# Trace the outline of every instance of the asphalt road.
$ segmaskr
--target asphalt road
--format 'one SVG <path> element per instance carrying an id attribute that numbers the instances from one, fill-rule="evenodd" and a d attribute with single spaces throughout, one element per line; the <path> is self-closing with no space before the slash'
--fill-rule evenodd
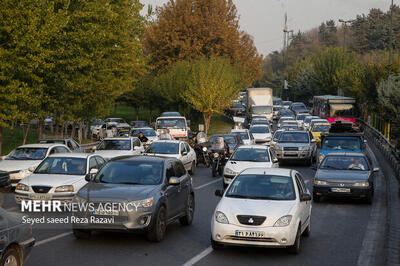
<path id="1" fill-rule="evenodd" d="M 365 254 L 366 243 L 374 228 L 370 223 L 371 211 L 375 208 L 386 208 L 379 203 L 383 193 L 376 193 L 374 204 L 370 205 L 352 200 L 330 200 L 313 204 L 311 223 L 312 232 L 309 238 L 303 237 L 301 255 L 291 255 L 283 249 L 246 248 L 237 247 L 214 251 L 210 247 L 210 219 L 219 200 L 214 194 L 215 190 L 222 188 L 222 180 L 211 176 L 211 170 L 200 166 L 193 177 L 195 190 L 196 210 L 193 224 L 188 227 L 183 227 L 177 222 L 168 227 L 166 237 L 162 243 L 151 243 L 147 241 L 144 235 L 105 232 L 93 234 L 89 240 L 77 240 L 73 237 L 71 229 L 62 227 L 49 229 L 34 225 L 34 234 L 37 242 L 26 265 L 55 265 L 59 266 L 70 265 L 181 265 L 194 263 L 198 265 L 358 265 L 360 254 Z M 285 165 L 284 168 L 292 168 L 301 172 L 311 192 L 312 181 L 315 171 L 309 168 L 298 165 Z M 0 202 L 6 209 L 17 210 L 12 194 L 1 194 Z M 385 191 L 385 183 L 381 179 L 377 189 Z M 376 253 L 381 253 L 377 248 Z"/>

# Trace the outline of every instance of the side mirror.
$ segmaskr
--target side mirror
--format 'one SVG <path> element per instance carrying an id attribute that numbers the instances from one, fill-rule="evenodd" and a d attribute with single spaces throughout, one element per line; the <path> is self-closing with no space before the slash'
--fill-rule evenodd
<path id="1" fill-rule="evenodd" d="M 89 182 L 91 181 L 91 177 L 90 173 L 85 175 L 85 179 L 88 183 Z"/>
<path id="2" fill-rule="evenodd" d="M 379 172 L 380 170 L 380 168 L 373 168 L 373 172 L 376 173 L 374 172 Z"/>
<path id="3" fill-rule="evenodd" d="M 134 150 L 140 150 L 142 148 L 139 146 L 134 146 Z"/>
<path id="4" fill-rule="evenodd" d="M 306 193 L 308 194 L 302 194 L 300 198 L 300 201 L 310 201 L 312 199 L 310 194 Z"/>
<path id="5" fill-rule="evenodd" d="M 97 174 L 98 170 L 99 169 L 93 168 L 92 168 L 89 173 L 92 175 L 95 174 Z"/>
<path id="6" fill-rule="evenodd" d="M 172 185 L 179 185 L 180 183 L 180 181 L 178 177 L 170 177 L 169 180 L 169 184 Z"/>
<path id="7" fill-rule="evenodd" d="M 90 149 L 94 152 L 97 148 L 97 146 L 94 146 Z"/>
<path id="8" fill-rule="evenodd" d="M 272 162 L 274 163 L 278 163 L 278 159 L 277 158 L 273 158 Z"/>
<path id="9" fill-rule="evenodd" d="M 224 192 L 225 191 L 219 189 L 215 191 L 215 196 L 222 197 Z"/>
<path id="10" fill-rule="evenodd" d="M 186 151 L 182 151 L 181 155 L 182 154 L 184 156 L 185 156 L 189 153 Z"/>

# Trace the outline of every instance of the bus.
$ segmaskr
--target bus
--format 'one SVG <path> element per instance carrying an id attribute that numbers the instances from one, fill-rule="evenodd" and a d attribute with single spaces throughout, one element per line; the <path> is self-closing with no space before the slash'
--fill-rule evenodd
<path id="1" fill-rule="evenodd" d="M 330 124 L 338 120 L 351 121 L 355 126 L 357 114 L 356 109 L 356 100 L 353 98 L 341 96 L 327 95 L 322 96 L 314 96 L 313 101 L 313 115 L 319 116 L 320 118 L 327 119 Z"/>

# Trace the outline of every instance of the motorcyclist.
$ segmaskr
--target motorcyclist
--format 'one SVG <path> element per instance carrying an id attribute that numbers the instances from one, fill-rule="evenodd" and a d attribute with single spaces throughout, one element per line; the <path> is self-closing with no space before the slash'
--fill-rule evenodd
<path id="1" fill-rule="evenodd" d="M 143 132 L 139 132 L 139 136 L 138 137 L 141 142 L 144 143 L 148 142 L 148 138 L 145 136 L 144 136 Z"/>

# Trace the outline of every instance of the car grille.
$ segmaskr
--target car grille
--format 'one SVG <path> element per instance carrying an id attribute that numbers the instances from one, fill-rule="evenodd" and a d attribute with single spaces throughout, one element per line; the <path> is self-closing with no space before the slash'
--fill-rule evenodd
<path id="1" fill-rule="evenodd" d="M 266 217 L 264 216 L 257 216 L 241 215 L 237 215 L 237 218 L 240 223 L 246 225 L 250 225 L 257 226 L 263 224 L 266 219 Z"/>
<path id="2" fill-rule="evenodd" d="M 264 238 L 246 237 L 230 236 L 224 237 L 229 240 L 246 241 L 263 242 L 278 242 L 273 238 Z"/>
<path id="3" fill-rule="evenodd" d="M 298 151 L 298 147 L 284 147 L 284 151 Z"/>
<path id="4" fill-rule="evenodd" d="M 48 193 L 48 192 L 51 188 L 52 187 L 44 186 L 32 186 L 33 191 L 36 193 Z"/>

